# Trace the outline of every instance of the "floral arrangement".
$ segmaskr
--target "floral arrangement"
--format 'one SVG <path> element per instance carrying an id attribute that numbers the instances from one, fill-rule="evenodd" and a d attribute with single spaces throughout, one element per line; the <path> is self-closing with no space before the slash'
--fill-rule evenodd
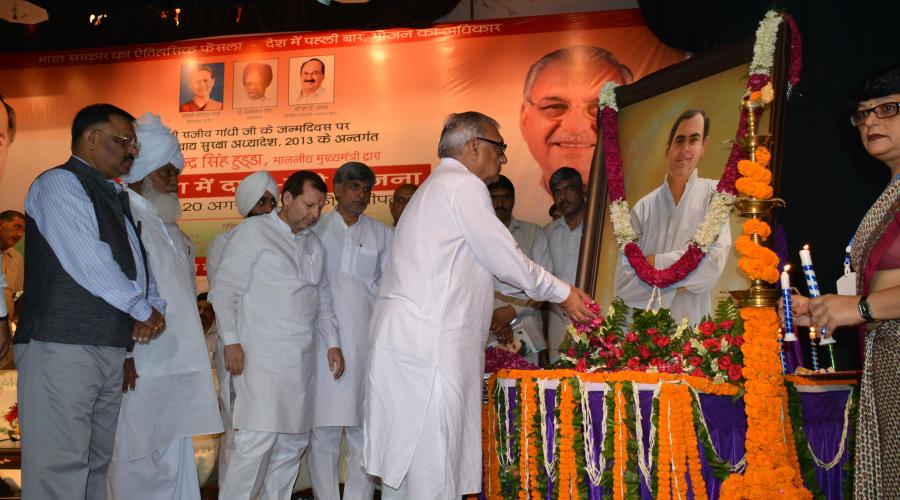
<path id="1" fill-rule="evenodd" d="M 7 435 L 8 441 L 16 442 L 20 440 L 20 434 L 18 414 L 18 403 L 14 403 L 3 415 L 3 418 L 9 427 L 7 428 L 0 428 L 0 431 Z"/>
<path id="2" fill-rule="evenodd" d="M 686 320 L 677 323 L 666 308 L 657 311 L 628 308 L 621 299 L 616 299 L 611 305 L 605 318 L 601 317 L 588 324 L 574 324 L 569 327 L 566 348 L 561 351 L 556 367 L 574 369 L 581 372 L 606 371 L 624 371 L 694 375 L 708 378 L 716 382 L 740 383 L 743 379 L 743 357 L 740 349 L 743 344 L 743 323 L 731 298 L 720 301 L 713 315 L 695 327 L 689 326 Z M 632 318 L 631 325 L 625 325 L 629 312 Z M 590 308 L 598 309 L 595 303 Z"/>

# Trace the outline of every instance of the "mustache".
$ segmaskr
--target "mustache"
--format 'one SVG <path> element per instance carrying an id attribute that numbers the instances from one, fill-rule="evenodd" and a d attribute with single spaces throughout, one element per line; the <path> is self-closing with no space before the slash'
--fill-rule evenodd
<path id="1" fill-rule="evenodd" d="M 304 79 L 306 80 L 302 80 L 306 83 L 314 83 L 317 81 L 314 79 Z"/>
<path id="2" fill-rule="evenodd" d="M 133 155 L 129 154 L 123 158 L 123 161 L 129 161 L 133 162 L 135 159 L 135 157 Z"/>

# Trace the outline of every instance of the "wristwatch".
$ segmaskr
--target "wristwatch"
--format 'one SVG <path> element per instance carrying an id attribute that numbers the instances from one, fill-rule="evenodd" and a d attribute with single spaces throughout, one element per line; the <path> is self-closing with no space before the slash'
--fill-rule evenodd
<path id="1" fill-rule="evenodd" d="M 871 322 L 876 320 L 872 317 L 870 305 L 867 300 L 868 295 L 863 295 L 860 299 L 858 303 L 858 311 L 861 317 L 867 322 Z"/>

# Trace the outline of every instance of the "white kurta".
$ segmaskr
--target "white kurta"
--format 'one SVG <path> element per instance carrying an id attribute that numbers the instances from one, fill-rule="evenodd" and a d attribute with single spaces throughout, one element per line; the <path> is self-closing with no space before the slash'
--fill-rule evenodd
<path id="1" fill-rule="evenodd" d="M 544 229 L 548 239 L 553 274 L 562 280 L 571 283 L 575 282 L 583 232 L 583 222 L 574 229 L 569 228 L 564 216 L 548 224 Z M 566 338 L 567 330 L 570 320 L 556 304 L 550 308 L 548 319 L 549 358 L 552 363 L 558 359 L 560 343 Z"/>
<path id="2" fill-rule="evenodd" d="M 323 342 L 329 347 L 340 347 L 332 309 L 332 297 L 325 271 L 324 247 L 318 237 L 309 229 L 293 234 L 289 226 L 279 218 L 277 210 L 267 215 L 245 219 L 234 231 L 225 248 L 209 297 L 216 311 L 221 335 L 226 345 L 240 343 L 245 353 L 243 374 L 232 378 L 236 396 L 233 411 L 233 428 L 267 432 L 301 433 L 310 431 L 312 426 L 315 371 L 316 342 Z"/>
<path id="3" fill-rule="evenodd" d="M 156 281 L 158 293 L 167 303 L 165 332 L 148 344 L 136 344 L 133 351 L 135 367 L 139 376 L 135 390 L 124 393 L 119 414 L 116 441 L 124 440 L 127 456 L 121 460 L 140 458 L 169 445 L 178 438 L 223 432 L 205 342 L 196 302 L 192 253 L 187 253 L 184 249 L 187 239 L 175 225 L 166 226 L 149 203 L 134 191 L 129 191 L 129 198 L 133 216 L 141 231 L 141 240 L 147 252 L 149 269 Z"/>
<path id="4" fill-rule="evenodd" d="M 655 255 L 655 267 L 661 269 L 670 266 L 683 255 L 696 229 L 705 217 L 708 202 L 716 186 L 717 181 L 698 177 L 695 171 L 690 178 L 681 199 L 677 205 L 666 181 L 660 186 L 637 202 L 632 211 L 632 223 L 639 236 L 638 244 L 646 256 Z M 710 290 L 716 285 L 724 269 L 732 243 L 729 222 L 723 224 L 718 240 L 710 248 L 698 267 L 684 279 L 662 290 L 662 307 L 669 309 L 676 321 L 686 317 L 691 324 L 697 324 L 703 317 L 711 312 Z M 642 308 L 647 307 L 653 287 L 639 279 L 623 254 L 619 254 L 617 263 L 615 287 L 615 294 L 623 299 L 628 306 Z"/>
<path id="5" fill-rule="evenodd" d="M 326 346 L 320 342 L 317 346 L 317 383 L 314 426 L 360 426 L 362 420 L 363 386 L 370 345 L 369 338 L 369 322 L 388 254 L 393 232 L 391 228 L 365 215 L 361 215 L 357 223 L 348 227 L 340 214 L 335 210 L 324 215 L 313 230 L 320 238 L 326 249 L 326 271 L 334 298 L 334 309 L 346 369 L 341 378 L 335 380 L 328 366 Z"/>
<path id="6" fill-rule="evenodd" d="M 364 425 L 365 438 L 364 465 L 369 473 L 381 477 L 386 485 L 397 488 L 408 472 L 416 446 L 427 432 L 430 441 L 437 439 L 441 444 L 428 452 L 427 463 L 416 463 L 416 468 L 436 471 L 430 491 L 410 492 L 410 498 L 447 498 L 481 490 L 481 385 L 485 343 L 493 306 L 493 276 L 522 290 L 536 300 L 564 301 L 571 288 L 527 258 L 494 212 L 486 185 L 456 160 L 443 157 L 408 205 L 396 230 L 391 253 L 373 313 L 371 332 L 373 344 L 367 378 L 369 384 Z M 444 397 L 431 398 L 435 391 Z M 432 417 L 425 419 L 430 407 Z"/>

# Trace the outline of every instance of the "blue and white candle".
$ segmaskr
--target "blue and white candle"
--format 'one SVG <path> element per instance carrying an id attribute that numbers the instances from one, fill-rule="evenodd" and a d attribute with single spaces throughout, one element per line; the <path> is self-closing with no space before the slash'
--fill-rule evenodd
<path id="1" fill-rule="evenodd" d="M 797 341 L 797 337 L 794 333 L 793 323 L 792 319 L 791 290 L 789 271 L 791 268 L 790 264 L 786 264 L 781 275 L 781 283 L 784 308 L 783 341 L 788 342 Z"/>
<path id="2" fill-rule="evenodd" d="M 813 267 L 809 245 L 805 245 L 799 252 L 810 298 L 816 298 L 821 295 L 817 281 L 816 274 Z M 837 342 L 831 337 L 826 335 L 828 330 L 821 328 L 819 345 L 830 345 Z"/>

